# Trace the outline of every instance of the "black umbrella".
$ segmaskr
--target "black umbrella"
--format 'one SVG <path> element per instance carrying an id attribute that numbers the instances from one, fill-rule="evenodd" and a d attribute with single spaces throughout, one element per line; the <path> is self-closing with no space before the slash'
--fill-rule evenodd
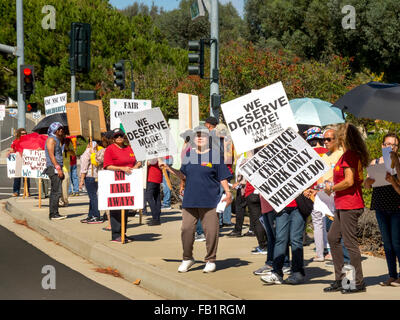
<path id="1" fill-rule="evenodd" d="M 63 126 L 64 127 L 66 132 L 64 133 L 68 134 L 68 126 L 67 117 L 66 113 L 58 113 L 46 117 L 39 122 L 31 131 L 36 132 L 40 134 L 47 134 L 47 131 L 50 125 L 54 122 L 60 122 Z"/>
<path id="2" fill-rule="evenodd" d="M 364 118 L 385 120 L 393 122 L 400 122 L 400 84 L 387 84 L 376 82 L 369 82 L 369 83 L 358 86 L 347 93 L 334 103 L 334 105 L 346 112 L 348 112 L 359 118 Z"/>

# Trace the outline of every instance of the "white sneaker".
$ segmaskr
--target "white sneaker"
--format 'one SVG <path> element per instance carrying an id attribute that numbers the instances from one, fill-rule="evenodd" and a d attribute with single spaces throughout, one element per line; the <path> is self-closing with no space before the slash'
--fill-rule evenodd
<path id="1" fill-rule="evenodd" d="M 263 276 L 262 275 L 260 279 L 264 282 L 268 284 L 282 284 L 284 279 L 277 274 L 273 272 L 270 272 L 272 273 Z"/>
<path id="2" fill-rule="evenodd" d="M 178 272 L 187 272 L 190 268 L 195 262 L 194 260 L 183 260 L 181 264 L 178 269 Z"/>
<path id="3" fill-rule="evenodd" d="M 207 262 L 204 269 L 203 270 L 204 273 L 208 273 L 213 272 L 216 270 L 216 264 L 211 262 Z"/>

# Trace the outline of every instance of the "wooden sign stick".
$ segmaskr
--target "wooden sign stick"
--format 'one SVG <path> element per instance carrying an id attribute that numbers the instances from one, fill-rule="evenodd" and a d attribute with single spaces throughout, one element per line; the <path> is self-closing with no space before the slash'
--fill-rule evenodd
<path id="1" fill-rule="evenodd" d="M 39 190 L 38 188 L 39 196 L 39 208 L 41 208 L 41 196 L 42 182 L 42 178 L 39 178 Z"/>
<path id="2" fill-rule="evenodd" d="M 27 189 L 28 191 L 27 181 L 27 177 L 24 177 L 24 192 L 23 196 L 24 200 L 26 196 L 27 197 L 28 194 Z"/>
<path id="3" fill-rule="evenodd" d="M 125 242 L 125 209 L 122 209 L 121 212 L 121 243 L 124 244 Z"/>
<path id="4" fill-rule="evenodd" d="M 92 147 L 92 121 L 90 120 L 88 120 L 89 126 L 89 143 L 91 149 Z M 93 177 L 93 164 L 91 164 L 92 175 Z"/>

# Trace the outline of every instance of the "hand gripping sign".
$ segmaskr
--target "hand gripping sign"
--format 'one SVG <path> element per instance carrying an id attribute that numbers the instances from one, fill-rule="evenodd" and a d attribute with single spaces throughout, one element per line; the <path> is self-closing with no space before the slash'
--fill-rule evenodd
<path id="1" fill-rule="evenodd" d="M 292 129 L 288 128 L 245 163 L 240 166 L 240 170 L 250 184 L 257 189 L 278 213 L 328 171 L 330 169 L 321 158 L 305 140 Z"/>
<path id="2" fill-rule="evenodd" d="M 251 93 L 228 102 L 221 105 L 222 110 L 231 134 L 235 147 L 237 153 L 240 154 L 271 142 L 274 138 L 280 134 L 286 129 L 291 127 L 297 130 L 297 126 L 288 100 L 285 91 L 281 82 L 279 82 L 259 90 L 253 90 Z"/>

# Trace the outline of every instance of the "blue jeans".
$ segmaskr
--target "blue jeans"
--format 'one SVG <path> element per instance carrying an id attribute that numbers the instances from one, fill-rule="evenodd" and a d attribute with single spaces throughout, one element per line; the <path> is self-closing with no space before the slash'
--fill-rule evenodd
<path id="1" fill-rule="evenodd" d="M 85 177 L 85 184 L 88 194 L 90 200 L 88 218 L 97 217 L 95 218 L 100 218 L 100 213 L 98 209 L 98 199 L 97 194 L 98 186 L 98 182 L 95 181 L 95 178 L 89 177 Z"/>
<path id="2" fill-rule="evenodd" d="M 200 219 L 199 219 L 196 225 L 196 233 L 199 235 L 204 234 L 204 231 L 202 227 Z"/>
<path id="3" fill-rule="evenodd" d="M 170 207 L 171 205 L 171 191 L 168 186 L 168 185 L 164 176 L 163 177 L 162 186 L 163 192 L 163 196 L 162 207 Z M 168 175 L 169 177 L 169 173 L 167 173 Z"/>
<path id="4" fill-rule="evenodd" d="M 219 223 L 220 225 L 224 224 L 231 225 L 231 219 L 232 209 L 231 204 L 228 206 L 227 206 L 222 214 L 220 212 L 219 217 Z M 222 186 L 220 186 L 220 197 L 222 197 L 224 190 Z"/>
<path id="5" fill-rule="evenodd" d="M 397 272 L 396 257 L 398 262 L 400 263 L 400 212 L 392 212 L 386 211 L 376 210 L 376 216 L 382 237 L 386 259 L 388 267 L 389 277 L 396 279 L 400 278 L 400 274 Z"/>
<path id="6" fill-rule="evenodd" d="M 18 193 L 18 194 L 20 193 L 21 183 L 21 179 L 25 179 L 23 178 L 14 178 L 13 187 L 13 193 Z M 29 193 L 30 185 L 30 178 L 27 178 L 28 191 Z M 23 186 L 23 181 L 22 184 Z"/>
<path id="7" fill-rule="evenodd" d="M 287 251 L 287 247 L 289 243 L 291 245 L 292 261 L 291 265 L 292 273 L 299 272 L 304 275 L 304 270 L 303 266 L 304 262 L 303 251 L 303 234 L 305 222 L 298 208 L 284 208 L 281 212 L 277 213 L 275 218 L 276 228 L 276 240 L 274 248 L 273 271 L 282 277 L 283 273 L 282 269 L 284 265 L 284 262 Z"/>
<path id="8" fill-rule="evenodd" d="M 341 239 L 341 242 L 343 250 L 344 263 L 350 264 L 350 257 L 347 249 L 344 245 L 343 239 Z M 326 232 L 328 233 L 333 222 L 333 221 L 328 218 L 326 218 Z"/>
<path id="9" fill-rule="evenodd" d="M 69 193 L 75 192 L 73 193 L 79 193 L 79 184 L 77 170 L 77 165 L 71 165 L 70 168 L 70 177 L 71 183 L 69 186 Z"/>

